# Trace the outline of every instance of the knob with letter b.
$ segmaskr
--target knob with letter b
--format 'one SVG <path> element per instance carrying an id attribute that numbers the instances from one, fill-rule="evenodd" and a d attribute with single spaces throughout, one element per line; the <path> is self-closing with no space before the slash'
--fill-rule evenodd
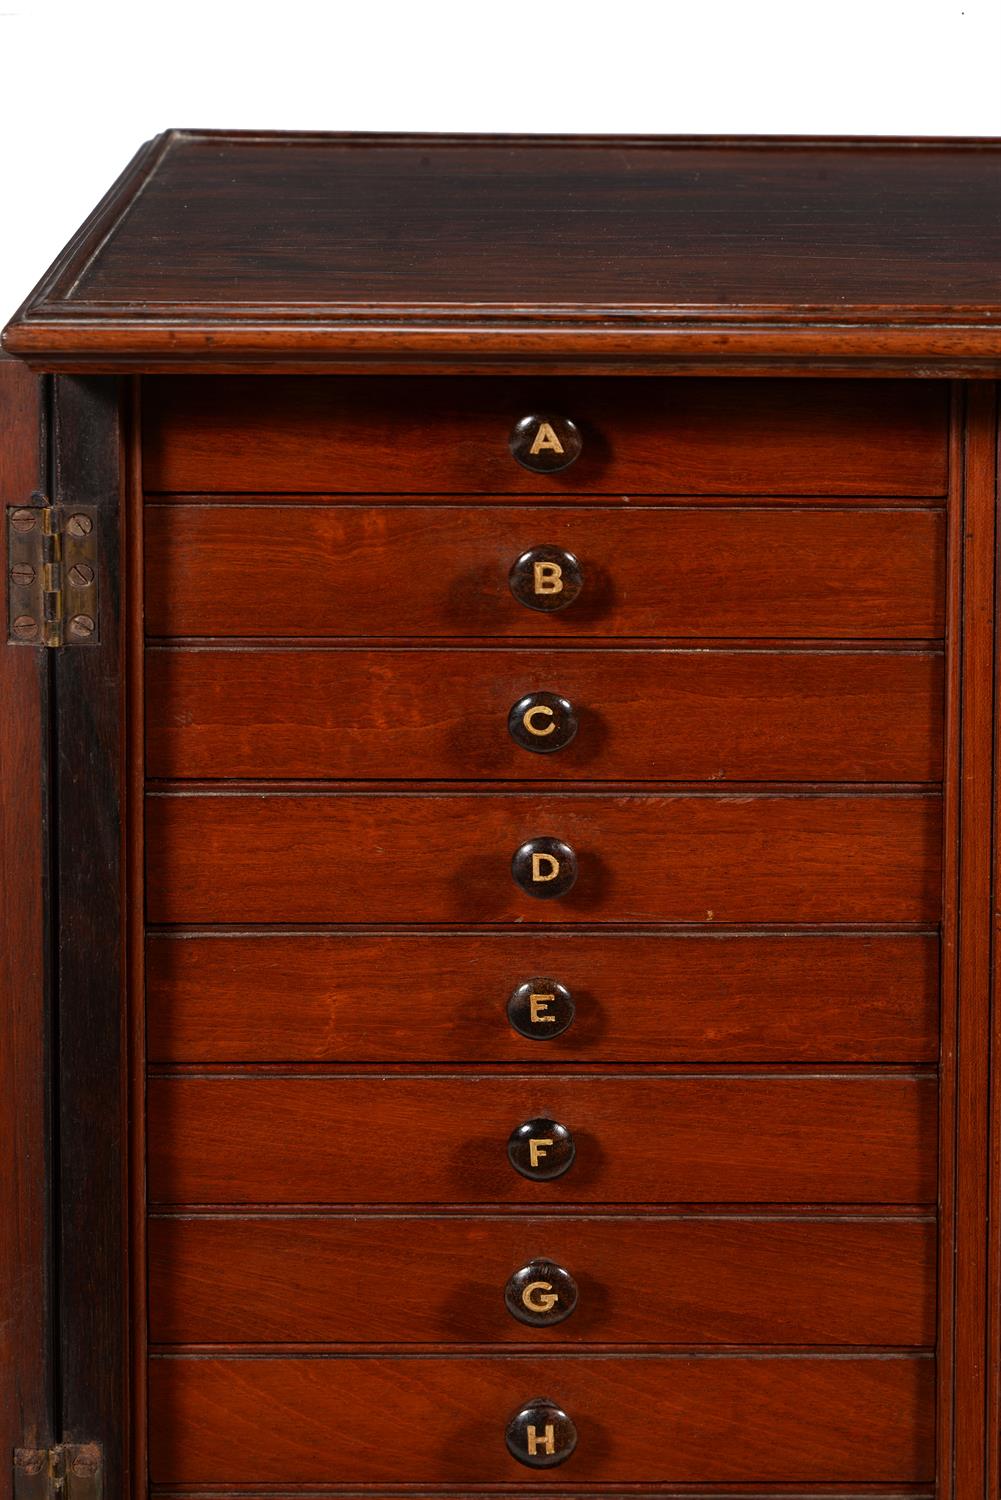
<path id="1" fill-rule="evenodd" d="M 511 866 L 512 876 L 521 889 L 537 899 L 551 899 L 567 894 L 576 882 L 578 871 L 576 854 L 570 846 L 561 840 L 549 837 L 537 837 L 527 841 L 518 848 L 512 858 Z"/>
<path id="2" fill-rule="evenodd" d="M 565 1462 L 575 1450 L 577 1443 L 577 1431 L 574 1423 L 563 1409 L 546 1397 L 538 1397 L 527 1402 L 510 1418 L 505 1435 L 508 1450 L 518 1462 L 532 1468 L 551 1468 Z"/>
<path id="3" fill-rule="evenodd" d="M 551 545 L 538 545 L 523 553 L 513 564 L 509 573 L 509 585 L 512 593 L 519 602 L 535 610 L 546 612 L 558 611 L 573 603 L 583 588 L 584 579 L 579 562 L 573 554 L 560 547 Z"/>

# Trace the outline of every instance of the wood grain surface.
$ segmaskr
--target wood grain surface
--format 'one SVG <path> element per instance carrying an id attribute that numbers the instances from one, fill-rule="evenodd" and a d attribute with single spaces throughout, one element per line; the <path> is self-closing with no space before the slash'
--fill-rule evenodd
<path id="1" fill-rule="evenodd" d="M 152 1075 L 148 1091 L 149 1190 L 152 1203 L 422 1203 L 491 1204 L 740 1202 L 929 1203 L 935 1198 L 936 1083 L 932 1075 L 864 1072 L 829 1076 L 628 1073 L 619 1069 L 610 1076 L 531 1073 L 498 1077 L 457 1074 L 269 1076 L 265 1074 Z M 507 1159 L 507 1137 L 524 1121 L 547 1116 L 572 1131 L 577 1159 L 557 1181 L 533 1181 L 516 1174 Z"/>
<path id="2" fill-rule="evenodd" d="M 941 511 L 912 509 L 683 509 L 614 511 L 594 506 L 488 508 L 484 506 L 284 506 L 272 504 L 148 506 L 146 516 L 146 628 L 149 636 L 532 638 L 552 643 L 579 638 L 936 639 L 944 624 L 944 519 Z M 580 560 L 584 589 L 569 608 L 545 615 L 516 602 L 508 584 L 510 568 L 526 549 L 545 543 L 566 548 Z"/>
<path id="3" fill-rule="evenodd" d="M 931 794 L 517 793 L 285 793 L 265 791 L 154 794 L 147 798 L 147 911 L 151 923 L 256 922 L 659 922 L 927 922 L 937 920 L 941 906 L 940 800 Z M 556 900 L 535 900 L 511 879 L 511 857 L 524 841 L 538 836 L 566 839 L 577 853 L 581 875 L 571 891 Z"/>
<path id="4" fill-rule="evenodd" d="M 528 1485 L 530 1473 L 508 1455 L 503 1440 L 507 1420 L 528 1399 L 542 1394 L 562 1404 L 579 1429 L 579 1448 L 564 1469 L 530 1474 L 533 1493 L 579 1483 L 740 1481 L 752 1483 L 901 1482 L 928 1480 L 933 1469 L 933 1361 L 921 1356 L 722 1355 L 626 1358 L 515 1356 L 489 1358 L 155 1358 L 151 1365 L 151 1476 L 158 1483 L 277 1485 L 376 1484 Z M 295 1420 L 275 1420 L 278 1412 L 295 1413 Z"/>
<path id="5" fill-rule="evenodd" d="M 545 933 L 407 934 L 385 932 L 150 935 L 147 946 L 148 1055 L 153 1062 L 305 1062 L 510 1061 L 542 1066 L 557 1061 L 835 1061 L 936 1062 L 938 1055 L 938 942 L 932 934 L 849 935 L 710 933 Z M 507 999 L 518 984 L 535 977 L 554 979 L 570 988 L 577 1012 L 569 1030 L 543 1043 L 520 1036 L 507 1021 Z"/>
<path id="6" fill-rule="evenodd" d="M 308 778 L 636 780 L 935 782 L 941 777 L 943 728 L 942 657 L 931 653 L 627 650 L 553 650 L 541 647 L 531 650 L 325 649 L 150 649 L 146 656 L 148 774 L 155 778 Z M 541 690 L 570 700 L 580 725 L 573 741 L 558 752 L 534 754 L 516 745 L 508 730 L 509 711 L 525 694 Z"/>
<path id="7" fill-rule="evenodd" d="M 579 1343 L 931 1346 L 935 1335 L 935 1233 L 933 1220 L 745 1217 L 449 1217 L 352 1216 L 151 1218 L 149 1229 L 150 1339 L 157 1344 L 399 1343 L 574 1345 Z M 529 1327 L 510 1316 L 503 1291 L 511 1274 L 539 1257 L 568 1268 L 579 1288 L 579 1303 L 569 1319 L 552 1327 Z"/>
<path id="8" fill-rule="evenodd" d="M 734 494 L 943 496 L 946 483 L 947 388 L 941 384 L 768 381 L 459 379 L 317 379 L 150 379 L 145 385 L 143 467 L 147 492 L 253 492 L 562 494 Z M 536 411 L 572 418 L 583 436 L 581 457 L 561 473 L 534 474 L 515 461 L 507 445 L 518 419 Z"/>

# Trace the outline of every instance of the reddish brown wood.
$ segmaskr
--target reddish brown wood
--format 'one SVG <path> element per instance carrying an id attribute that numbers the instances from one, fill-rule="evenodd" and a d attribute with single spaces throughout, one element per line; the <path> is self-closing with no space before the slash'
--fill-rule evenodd
<path id="1" fill-rule="evenodd" d="M 937 1060 L 938 953 L 932 935 L 818 936 L 531 933 L 420 936 L 382 933 L 151 936 L 148 943 L 149 1056 L 153 1062 L 296 1061 L 509 1061 L 541 1066 L 556 1061 L 850 1061 L 929 1062 Z M 577 1006 L 574 1024 L 559 1037 L 542 1044 L 519 1036 L 507 1022 L 506 1000 L 520 981 L 545 976 L 569 986 Z"/>
<path id="2" fill-rule="evenodd" d="M 15 1447 L 33 1447 L 50 1442 L 53 1419 L 49 1341 L 47 1129 L 47 978 L 44 897 L 47 863 L 46 813 L 44 784 L 48 666 L 38 649 L 0 645 L 0 882 L 3 892 L 5 938 L 0 944 L 0 1500 L 10 1500 L 12 1469 L 9 1456 Z M 0 576 L 6 580 L 6 507 L 23 505 L 45 484 L 43 383 L 20 366 L 0 357 Z"/>
<path id="3" fill-rule="evenodd" d="M 490 509 L 485 507 L 198 507 L 149 507 L 146 518 L 147 632 L 152 636 L 535 637 L 550 643 L 587 637 L 935 638 L 943 632 L 944 534 L 942 513 L 922 511 L 641 510 L 625 513 L 592 507 Z M 509 568 L 525 549 L 542 541 L 568 547 L 582 562 L 586 587 L 574 605 L 552 615 L 529 609 L 515 601 L 508 584 Z"/>
<path id="4" fill-rule="evenodd" d="M 968 374 L 998 368 L 998 151 L 997 142 L 683 138 L 343 136 L 170 131 L 145 147 L 41 283 L 6 333 L 9 349 L 46 361 L 201 368 L 313 366 L 325 360 L 367 369 L 380 360 L 439 371 L 560 361 L 570 368 L 653 364 L 669 355 L 709 369 L 796 367 L 878 371 L 897 364 L 925 374 L 937 364 Z"/>
<path id="5" fill-rule="evenodd" d="M 929 1358 L 911 1356 L 826 1358 L 723 1355 L 695 1358 L 566 1359 L 511 1355 L 489 1359 L 392 1358 L 156 1359 L 151 1364 L 151 1463 L 154 1482 L 202 1484 L 528 1484 L 527 1472 L 506 1453 L 502 1434 L 508 1419 L 528 1397 L 544 1394 L 560 1402 L 579 1427 L 579 1449 L 565 1468 L 531 1476 L 534 1493 L 579 1482 L 776 1481 L 914 1481 L 929 1478 L 933 1467 L 933 1364 Z M 275 1421 L 277 1411 L 294 1411 L 296 1420 Z"/>
<path id="6" fill-rule="evenodd" d="M 965 398 L 965 431 L 954 505 L 953 551 L 957 558 L 950 625 L 954 676 L 950 704 L 947 798 L 951 857 L 947 875 L 943 1065 L 944 1083 L 942 1212 L 944 1252 L 953 1258 L 954 1271 L 942 1279 L 946 1324 L 942 1383 L 955 1465 L 950 1481 L 959 1497 L 983 1494 L 987 1471 L 989 1252 L 988 1236 L 992 885 L 995 834 L 984 810 L 991 805 L 996 774 L 994 732 L 996 678 L 994 614 L 997 574 L 998 426 L 996 389 L 974 387 Z"/>
<path id="7" fill-rule="evenodd" d="M 154 793 L 147 801 L 147 912 L 152 923 L 241 922 L 687 922 L 927 922 L 937 920 L 941 900 L 939 799 L 934 795 L 903 793 L 858 795 L 562 793 L 310 793 L 255 792 Z M 575 848 L 581 872 L 575 888 L 558 900 L 538 901 L 524 894 L 511 879 L 511 857 L 524 841 L 536 836 L 559 837 Z"/>
<path id="8" fill-rule="evenodd" d="M 942 657 L 929 653 L 625 650 L 378 650 L 149 650 L 147 655 L 149 775 L 162 778 L 273 777 L 613 780 L 937 781 L 942 776 Z M 580 723 L 574 741 L 555 753 L 533 754 L 517 745 L 508 731 L 508 713 L 524 695 L 541 689 L 569 699 Z"/>
<path id="9" fill-rule="evenodd" d="M 943 496 L 946 483 L 946 386 L 935 384 L 770 381 L 626 380 L 442 379 L 432 381 L 324 379 L 149 380 L 145 397 L 144 472 L 147 492 L 274 492 L 451 494 L 628 495 Z M 571 417 L 582 431 L 583 451 L 574 465 L 558 473 L 533 474 L 514 460 L 507 444 L 516 422 L 533 410 Z"/>
<path id="10" fill-rule="evenodd" d="M 829 1077 L 623 1073 L 584 1077 L 534 1073 L 500 1078 L 437 1074 L 406 1076 L 152 1076 L 149 1086 L 149 1172 L 151 1200 L 156 1203 L 468 1203 L 737 1202 L 928 1203 L 935 1194 L 935 1081 L 928 1075 L 858 1073 Z M 571 1129 L 578 1152 L 572 1168 L 557 1181 L 531 1181 L 514 1173 L 505 1154 L 508 1135 L 522 1122 L 544 1114 Z"/>
<path id="11" fill-rule="evenodd" d="M 921 1346 L 935 1343 L 935 1234 L 932 1220 L 685 1218 L 455 1218 L 358 1216 L 296 1218 L 153 1218 L 150 1225 L 150 1335 L 155 1343 L 508 1343 L 574 1345 L 582 1343 Z M 541 1255 L 567 1267 L 579 1286 L 579 1305 L 565 1323 L 533 1329 L 515 1320 L 504 1305 L 503 1290 L 512 1273 Z"/>

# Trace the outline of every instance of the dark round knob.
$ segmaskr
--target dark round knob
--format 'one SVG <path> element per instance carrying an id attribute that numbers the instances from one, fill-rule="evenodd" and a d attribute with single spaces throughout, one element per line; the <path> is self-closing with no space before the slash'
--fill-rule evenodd
<path id="1" fill-rule="evenodd" d="M 580 594 L 584 581 L 579 562 L 572 553 L 553 545 L 539 545 L 523 553 L 510 568 L 509 585 L 515 598 L 528 607 L 545 612 L 561 610 L 571 604 Z"/>
<path id="2" fill-rule="evenodd" d="M 521 983 L 510 996 L 507 1008 L 508 1019 L 513 1029 L 526 1038 L 543 1041 L 557 1037 L 568 1029 L 575 1017 L 575 1006 L 572 995 L 568 988 L 557 981 L 546 978 L 534 978 Z"/>
<path id="3" fill-rule="evenodd" d="M 514 854 L 511 867 L 514 880 L 527 894 L 539 899 L 551 899 L 567 894 L 576 882 L 578 871 L 577 859 L 573 849 L 561 840 L 549 837 L 539 837 L 526 841 Z"/>
<path id="4" fill-rule="evenodd" d="M 578 720 L 572 705 L 568 700 L 556 694 L 545 692 L 534 692 L 523 697 L 511 708 L 508 719 L 508 730 L 515 743 L 525 750 L 543 754 L 557 751 L 569 745 L 577 734 Z"/>
<path id="5" fill-rule="evenodd" d="M 525 468 L 538 473 L 554 473 L 565 469 L 579 457 L 582 447 L 581 434 L 575 423 L 570 419 L 549 414 L 531 414 L 517 421 L 509 439 L 509 448 L 515 459 Z"/>
<path id="6" fill-rule="evenodd" d="M 505 1434 L 508 1450 L 517 1461 L 531 1468 L 553 1468 L 566 1461 L 573 1453 L 577 1444 L 577 1431 L 573 1422 L 563 1409 L 547 1398 L 541 1397 L 526 1402 L 510 1419 Z"/>
<path id="7" fill-rule="evenodd" d="M 558 1324 L 571 1315 L 577 1305 L 578 1293 L 576 1283 L 568 1271 L 551 1261 L 538 1259 L 531 1262 L 512 1275 L 505 1289 L 505 1302 L 509 1312 L 520 1322 L 533 1326 L 542 1327 Z"/>
<path id="8" fill-rule="evenodd" d="M 530 1120 L 517 1127 L 511 1134 L 508 1143 L 508 1156 L 512 1165 L 521 1175 L 534 1180 L 552 1180 L 561 1176 L 570 1169 L 575 1157 L 575 1145 L 570 1131 L 558 1122 L 543 1117 Z"/>

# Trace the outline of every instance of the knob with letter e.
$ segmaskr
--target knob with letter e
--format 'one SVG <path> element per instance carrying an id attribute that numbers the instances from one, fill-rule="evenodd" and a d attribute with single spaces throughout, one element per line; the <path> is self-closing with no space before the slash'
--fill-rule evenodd
<path id="1" fill-rule="evenodd" d="M 511 1133 L 508 1143 L 508 1157 L 511 1164 L 520 1175 L 533 1180 L 545 1181 L 556 1179 L 568 1171 L 574 1162 L 576 1149 L 572 1135 L 567 1127 L 547 1117 L 537 1117 L 523 1123 Z"/>
<path id="2" fill-rule="evenodd" d="M 571 1315 L 577 1305 L 578 1293 L 576 1284 L 570 1273 L 554 1262 L 540 1259 L 532 1261 L 511 1276 L 505 1289 L 505 1303 L 512 1316 L 522 1323 L 540 1327 L 558 1324 Z"/>
<path id="3" fill-rule="evenodd" d="M 575 1004 L 571 991 L 559 981 L 541 977 L 523 981 L 510 995 L 507 1007 L 508 1020 L 513 1029 L 521 1035 L 531 1040 L 544 1041 L 558 1037 L 568 1029 L 575 1017 Z"/>
<path id="4" fill-rule="evenodd" d="M 576 882 L 578 871 L 576 854 L 570 846 L 559 839 L 548 837 L 537 837 L 527 841 L 518 848 L 512 858 L 511 865 L 512 876 L 521 889 L 537 899 L 551 899 L 567 894 Z"/>
<path id="5" fill-rule="evenodd" d="M 539 1397 L 526 1402 L 511 1418 L 507 1426 L 505 1437 L 508 1450 L 518 1462 L 532 1468 L 553 1468 L 566 1461 L 573 1453 L 577 1444 L 577 1431 L 574 1423 L 563 1409 L 547 1398 Z"/>

